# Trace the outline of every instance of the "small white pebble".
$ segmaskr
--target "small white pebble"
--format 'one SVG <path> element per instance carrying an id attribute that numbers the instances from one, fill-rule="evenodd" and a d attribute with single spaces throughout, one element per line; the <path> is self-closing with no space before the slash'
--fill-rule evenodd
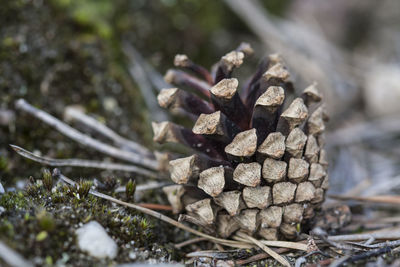
<path id="1" fill-rule="evenodd" d="M 96 221 L 92 221 L 82 226 L 76 230 L 78 245 L 81 250 L 86 252 L 90 255 L 97 258 L 106 258 L 113 259 L 117 256 L 118 248 L 116 242 L 110 237 L 108 235 L 104 228 Z"/>
<path id="2" fill-rule="evenodd" d="M 135 260 L 137 258 L 137 254 L 133 251 L 129 252 L 129 257 L 131 260 Z"/>

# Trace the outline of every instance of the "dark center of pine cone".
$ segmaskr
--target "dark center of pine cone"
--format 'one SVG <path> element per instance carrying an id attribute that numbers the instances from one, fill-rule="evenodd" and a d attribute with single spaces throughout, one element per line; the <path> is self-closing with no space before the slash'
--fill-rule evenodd
<path id="1" fill-rule="evenodd" d="M 159 104 L 173 113 L 182 114 L 193 120 L 193 128 L 189 129 L 171 122 L 153 122 L 154 140 L 159 143 L 175 143 L 182 144 L 190 148 L 192 154 L 188 157 L 178 158 L 169 161 L 170 178 L 177 184 L 163 188 L 175 213 L 181 213 L 180 219 L 201 226 L 205 231 L 226 238 L 238 231 L 243 231 L 255 236 L 270 240 L 295 238 L 303 226 L 310 222 L 323 202 L 328 183 L 326 154 L 324 148 L 324 123 L 328 120 L 322 100 L 315 83 L 304 89 L 301 95 L 297 96 L 282 58 L 278 55 L 271 55 L 261 61 L 254 75 L 242 83 L 232 77 L 233 70 L 241 65 L 246 57 L 252 55 L 252 48 L 247 44 L 241 44 L 237 49 L 225 55 L 210 71 L 194 63 L 185 55 L 177 55 L 174 64 L 186 70 L 169 70 L 164 79 L 177 88 L 161 89 L 158 99 Z"/>

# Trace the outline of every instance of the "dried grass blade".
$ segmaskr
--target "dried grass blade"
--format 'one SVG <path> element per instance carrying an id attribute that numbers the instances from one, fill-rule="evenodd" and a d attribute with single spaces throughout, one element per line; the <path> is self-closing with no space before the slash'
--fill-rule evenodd
<path id="1" fill-rule="evenodd" d="M 260 240 L 260 242 L 267 246 L 276 247 L 287 248 L 299 250 L 303 251 L 307 251 L 307 245 L 303 243 L 297 242 L 280 241 L 276 241 Z"/>
<path id="2" fill-rule="evenodd" d="M 307 245 L 303 243 L 299 242 L 282 241 L 266 240 L 257 240 L 267 246 L 274 247 L 286 248 L 291 249 L 299 250 L 303 251 L 307 251 Z M 237 236 L 233 236 L 234 239 L 239 241 L 246 242 L 247 240 L 247 238 L 241 236 L 235 235 Z"/>
<path id="3" fill-rule="evenodd" d="M 246 239 L 259 247 L 263 250 L 280 263 L 285 266 L 291 266 L 289 262 L 284 258 L 280 255 L 268 247 L 258 240 L 246 234 L 242 233 L 239 232 L 237 235 L 242 238 Z"/>
<path id="4" fill-rule="evenodd" d="M 385 195 L 377 196 L 363 197 L 353 196 L 333 195 L 329 195 L 327 196 L 334 199 L 343 200 L 351 200 L 367 202 L 376 203 L 390 204 L 394 204 L 396 205 L 400 204 L 400 196 L 392 195 Z"/>

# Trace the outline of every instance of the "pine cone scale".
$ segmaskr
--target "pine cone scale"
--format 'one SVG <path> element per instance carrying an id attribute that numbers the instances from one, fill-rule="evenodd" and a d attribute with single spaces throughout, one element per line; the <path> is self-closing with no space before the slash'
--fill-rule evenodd
<path id="1" fill-rule="evenodd" d="M 318 90 L 315 83 L 306 88 L 300 96 L 296 97 L 290 75 L 279 55 L 271 55 L 268 59 L 261 62 L 253 76 L 242 92 L 238 92 L 239 80 L 231 77 L 235 69 L 242 65 L 251 50 L 249 46 L 243 44 L 235 50 L 223 56 L 211 73 L 194 63 L 186 55 L 178 55 L 175 59 L 175 65 L 192 71 L 205 81 L 183 72 L 175 70 L 167 72 L 166 81 L 180 87 L 191 87 L 206 96 L 207 101 L 179 88 L 162 89 L 158 98 L 160 106 L 173 110 L 182 110 L 195 120 L 192 130 L 167 122 L 153 124 L 155 135 L 154 140 L 162 143 L 169 142 L 180 143 L 193 149 L 193 155 L 187 157 L 171 160 L 169 169 L 172 180 L 178 184 L 164 189 L 175 213 L 186 211 L 180 219 L 199 225 L 207 231 L 226 238 L 238 231 L 243 231 L 258 237 L 275 240 L 295 238 L 300 230 L 299 226 L 310 221 L 323 202 L 329 183 L 327 172 L 327 152 L 323 149 L 325 124 L 328 118 L 322 100 L 322 96 Z"/>

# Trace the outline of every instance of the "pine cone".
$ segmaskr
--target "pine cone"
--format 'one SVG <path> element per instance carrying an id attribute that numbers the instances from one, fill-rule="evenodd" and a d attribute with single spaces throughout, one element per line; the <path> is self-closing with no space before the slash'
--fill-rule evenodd
<path id="1" fill-rule="evenodd" d="M 153 123 L 154 141 L 161 143 L 179 143 L 189 147 L 193 154 L 187 157 L 175 159 L 168 162 L 171 179 L 177 184 L 163 188 L 176 214 L 181 212 L 180 219 L 200 226 L 206 231 L 225 238 L 240 230 L 268 240 L 285 239 L 292 239 L 296 237 L 302 224 L 308 223 L 322 204 L 328 184 L 326 153 L 322 148 L 324 144 L 324 123 L 328 118 L 321 100 L 321 95 L 314 84 L 308 86 L 298 98 L 294 96 L 295 92 L 287 70 L 281 57 L 275 54 L 261 61 L 254 75 L 238 91 L 239 83 L 237 79 L 231 77 L 233 70 L 243 64 L 243 59 L 254 52 L 248 44 L 243 43 L 235 50 L 227 54 L 213 67 L 211 72 L 195 64 L 185 55 L 176 55 L 174 65 L 192 71 L 196 77 L 179 70 L 169 70 L 165 76 L 165 81 L 180 88 L 162 89 L 158 97 L 159 105 L 176 113 L 182 114 L 193 120 L 193 128 L 189 129 L 171 122 Z"/>

